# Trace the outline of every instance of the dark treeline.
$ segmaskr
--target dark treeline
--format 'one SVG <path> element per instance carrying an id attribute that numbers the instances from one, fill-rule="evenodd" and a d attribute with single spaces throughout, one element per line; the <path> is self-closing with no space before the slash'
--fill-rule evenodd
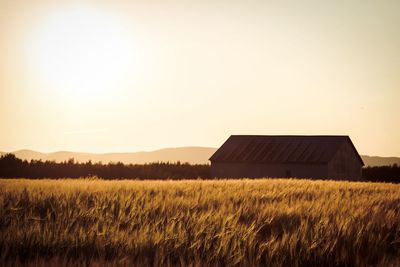
<path id="1" fill-rule="evenodd" d="M 7 154 L 0 157 L 0 177 L 9 178 L 74 178 L 95 176 L 106 179 L 123 179 L 127 178 L 148 179 L 182 179 L 209 178 L 210 174 L 209 165 L 191 165 L 187 163 L 169 163 L 129 164 L 124 164 L 120 162 L 104 164 L 100 163 L 93 163 L 89 161 L 85 163 L 79 163 L 71 159 L 67 161 L 58 163 L 53 161 L 48 161 L 34 160 L 28 161 L 17 158 L 12 154 Z"/>
<path id="2" fill-rule="evenodd" d="M 396 164 L 389 166 L 364 167 L 362 171 L 362 175 L 363 179 L 370 181 L 377 182 L 385 182 L 400 183 L 400 166 Z"/>
<path id="3" fill-rule="evenodd" d="M 62 162 L 34 160 L 28 161 L 17 158 L 12 154 L 7 154 L 0 157 L 0 177 L 7 178 L 75 178 L 96 176 L 100 178 L 109 179 L 192 179 L 200 178 L 205 179 L 210 179 L 210 165 L 206 164 L 197 164 L 193 165 L 179 162 L 173 163 L 124 164 L 120 162 L 104 164 L 100 163 L 93 163 L 90 161 L 83 163 L 76 162 L 72 159 Z M 391 166 L 367 167 L 363 168 L 362 173 L 363 180 L 377 182 L 385 182 L 400 183 L 400 166 L 395 164 Z"/>

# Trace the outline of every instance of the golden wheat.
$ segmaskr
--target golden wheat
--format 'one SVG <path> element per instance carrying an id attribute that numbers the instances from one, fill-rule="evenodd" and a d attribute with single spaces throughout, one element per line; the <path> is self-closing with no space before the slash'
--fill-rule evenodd
<path id="1" fill-rule="evenodd" d="M 400 185 L 386 184 L 276 179 L 203 181 L 199 180 L 171 181 L 106 181 L 93 179 L 69 180 L 0 180 L 0 265 L 85 265 L 196 266 L 266 266 L 375 266 L 400 265 Z"/>

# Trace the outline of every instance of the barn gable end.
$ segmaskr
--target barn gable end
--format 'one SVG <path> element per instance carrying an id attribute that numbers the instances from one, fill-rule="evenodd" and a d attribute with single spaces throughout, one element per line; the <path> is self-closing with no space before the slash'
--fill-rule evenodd
<path id="1" fill-rule="evenodd" d="M 355 148 L 350 139 L 349 139 L 341 145 L 333 157 L 328 164 L 328 177 L 336 179 L 341 179 L 358 180 L 361 176 L 361 171 L 364 164 L 361 158 L 357 152 Z"/>

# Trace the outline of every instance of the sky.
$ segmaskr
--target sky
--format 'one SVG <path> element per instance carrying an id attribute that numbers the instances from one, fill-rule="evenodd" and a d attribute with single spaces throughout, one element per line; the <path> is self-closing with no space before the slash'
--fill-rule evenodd
<path id="1" fill-rule="evenodd" d="M 400 156 L 400 15 L 400 1 L 351 1 L 209 1 L 42 1 L 0 0 L 0 152 L 27 149 L 49 152 L 60 150 L 94 152 L 121 152 L 146 151 L 169 147 L 192 146 L 219 147 L 231 134 L 286 135 L 349 135 L 361 155 Z"/>

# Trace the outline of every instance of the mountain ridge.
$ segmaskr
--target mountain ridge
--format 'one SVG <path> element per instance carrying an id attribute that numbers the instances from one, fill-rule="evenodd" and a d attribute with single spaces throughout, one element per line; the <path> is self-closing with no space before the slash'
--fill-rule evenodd
<path id="1" fill-rule="evenodd" d="M 212 147 L 191 146 L 187 147 L 176 147 L 166 148 L 150 151 L 128 152 L 91 153 L 85 152 L 62 151 L 58 151 L 47 153 L 26 149 L 19 150 L 11 152 L 0 152 L 0 155 L 11 153 L 17 157 L 24 160 L 47 160 L 59 162 L 66 161 L 72 158 L 77 162 L 87 162 L 87 161 L 107 163 L 112 162 L 121 162 L 125 164 L 141 164 L 153 162 L 187 162 L 191 164 L 209 164 L 209 159 L 211 156 L 217 149 Z M 400 165 L 400 157 L 388 157 L 361 155 L 361 156 L 366 166 L 376 166 L 391 165 L 395 164 Z"/>
<path id="2" fill-rule="evenodd" d="M 216 150 L 217 148 L 192 146 L 190 147 L 183 147 L 165 148 L 152 151 L 128 152 L 93 153 L 66 151 L 60 151 L 45 153 L 32 150 L 24 149 L 11 152 L 0 152 L 0 156 L 7 153 L 12 153 L 18 158 L 25 160 L 41 160 L 45 161 L 47 160 L 59 162 L 66 161 L 72 158 L 77 162 L 87 162 L 87 161 L 107 163 L 112 162 L 121 162 L 125 164 L 141 164 L 153 162 L 187 162 L 193 164 L 205 164 L 209 163 L 208 159 Z"/>

